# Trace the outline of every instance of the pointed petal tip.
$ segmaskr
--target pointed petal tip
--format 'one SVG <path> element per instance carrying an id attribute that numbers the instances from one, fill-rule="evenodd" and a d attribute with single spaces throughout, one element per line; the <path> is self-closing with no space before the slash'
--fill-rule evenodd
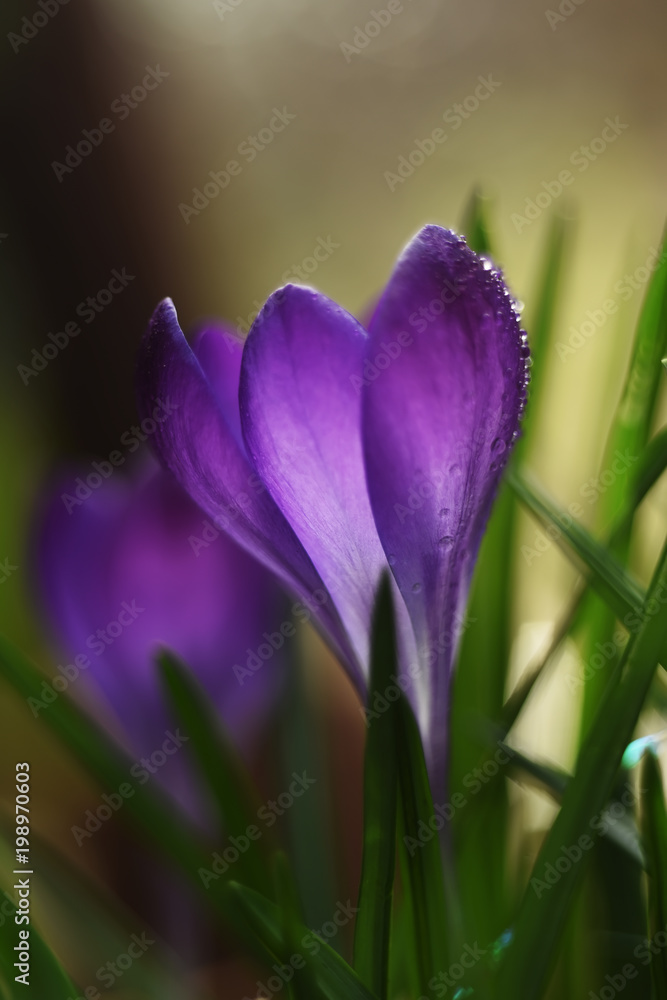
<path id="1" fill-rule="evenodd" d="M 396 270 L 412 271 L 414 276 L 430 273 L 432 280 L 444 282 L 456 299 L 477 301 L 479 313 L 494 315 L 500 329 L 504 329 L 508 346 L 513 343 L 513 362 L 519 395 L 519 419 L 523 416 L 530 377 L 530 352 L 527 335 L 521 326 L 520 305 L 509 289 L 501 269 L 488 256 L 479 254 L 469 247 L 464 236 L 436 224 L 430 223 L 422 227 L 407 245 L 398 259 Z"/>
<path id="2" fill-rule="evenodd" d="M 272 310 L 278 305 L 297 303 L 306 299 L 320 296 L 320 293 L 313 286 L 296 283 L 288 283 L 273 291 L 266 301 L 260 312 L 260 315 L 266 311 L 269 307 Z"/>
<path id="3" fill-rule="evenodd" d="M 169 297 L 165 297 L 158 303 L 153 312 L 151 319 L 151 324 L 161 321 L 167 321 L 172 319 L 177 321 L 177 315 L 175 306 L 172 299 Z"/>
<path id="4" fill-rule="evenodd" d="M 474 253 L 468 246 L 465 237 L 451 229 L 432 223 L 427 223 L 409 240 L 406 249 L 415 244 L 421 244 L 424 248 L 429 247 L 436 251 L 443 252 L 458 247 L 465 247 L 469 252 Z"/>
<path id="5" fill-rule="evenodd" d="M 350 318 L 342 307 L 312 286 L 292 283 L 288 283 L 274 291 L 268 298 L 252 325 L 246 341 L 250 346 L 254 342 L 256 333 L 276 319 L 289 337 L 293 323 L 303 323 L 305 315 L 312 313 L 314 319 L 326 315 L 339 317 L 344 324 Z"/>

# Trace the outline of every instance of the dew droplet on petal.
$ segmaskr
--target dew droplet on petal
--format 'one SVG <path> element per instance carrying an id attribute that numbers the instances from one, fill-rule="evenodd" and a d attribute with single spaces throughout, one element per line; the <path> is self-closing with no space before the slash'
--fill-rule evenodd
<path id="1" fill-rule="evenodd" d="M 439 539 L 439 545 L 444 548 L 448 548 L 452 545 L 454 540 L 452 535 L 445 535 Z"/>
<path id="2" fill-rule="evenodd" d="M 506 447 L 505 441 L 501 438 L 497 438 L 492 442 L 491 449 L 494 454 L 501 454 L 505 451 Z"/>
<path id="3" fill-rule="evenodd" d="M 444 517 L 448 515 L 449 513 L 449 508 L 442 508 L 439 512 L 440 516 Z"/>
<path id="4" fill-rule="evenodd" d="M 420 583 L 414 583 L 412 587 L 412 592 L 414 593 L 418 593 L 421 591 L 422 587 Z"/>

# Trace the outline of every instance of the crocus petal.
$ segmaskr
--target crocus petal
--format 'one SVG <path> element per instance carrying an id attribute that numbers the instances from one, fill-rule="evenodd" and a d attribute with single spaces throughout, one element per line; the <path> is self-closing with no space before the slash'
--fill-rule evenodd
<path id="1" fill-rule="evenodd" d="M 462 239 L 439 227 L 428 226 L 417 235 L 402 255 L 371 321 L 367 360 L 376 367 L 376 377 L 367 380 L 363 394 L 363 439 L 369 494 L 379 535 L 411 616 L 420 649 L 422 694 L 420 720 L 435 785 L 442 781 L 446 754 L 449 682 L 474 563 L 496 489 L 518 429 L 526 394 L 528 351 L 513 302 L 498 272 L 468 248 Z"/>
<path id="2" fill-rule="evenodd" d="M 69 677 L 75 693 L 92 684 L 106 699 L 136 753 L 150 753 L 162 743 L 169 719 L 152 658 L 160 644 L 172 649 L 191 666 L 237 739 L 248 738 L 248 729 L 262 720 L 277 688 L 279 658 L 245 684 L 243 669 L 249 652 L 263 643 L 263 632 L 277 628 L 284 611 L 284 599 L 269 573 L 226 536 L 202 530 L 203 515 L 168 473 L 151 468 L 152 474 L 136 485 L 114 478 L 77 506 L 65 506 L 62 497 L 72 494 L 71 482 L 51 494 L 40 519 L 36 551 L 39 588 L 54 631 L 70 663 L 83 655 L 88 661 L 80 679 Z"/>
<path id="3" fill-rule="evenodd" d="M 206 512 L 214 523 L 266 565 L 294 592 L 312 607 L 314 615 L 359 685 L 363 679 L 335 608 L 327 595 L 320 604 L 324 588 L 311 560 L 268 492 L 238 437 L 238 407 L 232 407 L 233 378 L 238 377 L 238 352 L 231 340 L 223 347 L 216 343 L 214 330 L 198 339 L 199 360 L 184 338 L 172 302 L 166 299 L 157 308 L 141 345 L 139 361 L 139 402 L 143 417 L 152 416 L 157 404 L 170 414 L 158 425 L 151 440 L 162 462 L 169 468 L 193 500 Z"/>
<path id="4" fill-rule="evenodd" d="M 368 334 L 352 316 L 322 295 L 308 288 L 288 285 L 271 296 L 252 327 L 244 348 L 239 397 L 244 438 L 257 470 L 311 558 L 336 605 L 361 662 L 368 663 L 369 624 L 380 574 L 387 563 L 376 531 L 366 489 L 361 440 L 361 378 Z"/>
<path id="5" fill-rule="evenodd" d="M 208 381 L 212 387 L 220 410 L 241 451 L 245 451 L 241 429 L 238 400 L 239 381 L 243 348 L 243 340 L 233 331 L 225 328 L 218 324 L 206 324 L 195 337 L 193 351 Z"/>

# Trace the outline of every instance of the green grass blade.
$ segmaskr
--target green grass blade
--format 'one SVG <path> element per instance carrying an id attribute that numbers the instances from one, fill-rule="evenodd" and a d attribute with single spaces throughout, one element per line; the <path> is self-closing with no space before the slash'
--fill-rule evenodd
<path id="1" fill-rule="evenodd" d="M 388 702 L 388 708 L 380 713 L 373 712 L 373 705 L 385 700 L 389 690 L 395 688 L 398 669 L 395 634 L 395 624 L 390 579 L 384 576 L 379 587 L 372 626 L 370 682 L 368 696 L 368 724 L 364 765 L 364 822 L 362 871 L 355 928 L 354 953 L 354 966 L 360 978 L 381 1000 L 386 1000 L 388 989 L 389 943 L 394 881 L 396 866 L 396 842 L 398 773 L 397 768 L 397 701 Z"/>
<path id="2" fill-rule="evenodd" d="M 41 711 L 40 720 L 54 732 L 75 757 L 96 780 L 113 790 L 126 781 L 130 768 L 134 762 L 69 699 L 62 694 L 53 703 Z M 167 798 L 153 788 L 142 786 L 127 800 L 124 810 L 137 817 L 172 856 L 183 849 L 191 862 L 197 863 L 200 859 L 199 850 L 189 842 L 184 825 L 181 830 L 173 808 Z M 44 678 L 35 666 L 6 639 L 0 635 L 0 673 L 26 700 L 40 698 Z"/>
<path id="3" fill-rule="evenodd" d="M 57 914 L 57 929 L 49 922 L 49 934 L 57 931 L 58 941 L 53 941 L 57 951 L 58 942 L 63 942 L 68 950 L 63 956 L 63 964 L 67 966 L 67 954 L 85 955 L 88 963 L 94 968 L 96 957 L 101 961 L 126 950 L 129 937 L 136 929 L 136 916 L 130 908 L 123 905 L 114 894 L 78 863 L 76 864 L 33 828 L 30 837 L 32 867 L 39 875 L 39 903 L 44 912 Z M 141 994 L 143 1000 L 184 1000 L 191 995 L 185 983 L 181 983 L 182 965 L 164 942 L 159 942 L 159 951 L 152 949 L 144 955 L 141 962 L 134 965 L 126 977 Z M 3 833 L 9 845 L 14 823 L 2 823 Z M 5 866 L 12 869 L 13 853 L 8 845 Z"/>
<path id="4" fill-rule="evenodd" d="M 531 380 L 529 386 L 529 400 L 522 428 L 522 436 L 517 443 L 516 454 L 523 456 L 530 445 L 536 412 L 535 404 L 541 397 L 541 389 L 545 376 L 548 347 L 555 324 L 557 309 L 561 296 L 563 273 L 571 239 L 571 222 L 560 214 L 554 214 L 551 218 L 546 245 L 541 263 L 540 274 L 534 306 L 527 317 L 526 324 L 531 351 Z"/>
<path id="5" fill-rule="evenodd" d="M 645 757 L 642 770 L 641 791 L 641 829 L 648 870 L 648 938 L 653 941 L 658 932 L 663 932 L 667 926 L 667 817 L 660 766 L 653 753 L 649 752 Z M 651 969 L 654 1000 L 667 1000 L 667 950 L 658 947 L 657 954 L 651 951 Z"/>
<path id="6" fill-rule="evenodd" d="M 636 508 L 667 467 L 667 428 L 662 428 L 647 445 L 641 456 L 637 471 L 633 478 L 631 498 L 628 503 L 629 512 L 633 514 Z M 624 510 L 622 517 L 622 523 L 629 516 Z"/>
<path id="7" fill-rule="evenodd" d="M 580 748 L 575 776 L 566 789 L 561 809 L 542 846 L 514 926 L 515 937 L 500 971 L 500 996 L 521 996 L 523 1000 L 540 1000 L 555 953 L 595 839 L 591 834 L 613 789 L 625 747 L 630 741 L 667 638 L 667 617 L 660 599 L 667 593 L 667 549 L 665 545 L 652 580 L 639 626 L 628 642 L 620 665 L 609 685 L 589 735 Z M 579 856 L 574 863 L 567 855 L 568 850 L 579 850 Z M 554 870 L 560 877 L 547 883 L 544 876 Z"/>
<path id="8" fill-rule="evenodd" d="M 451 788 L 458 788 L 479 762 L 480 734 L 488 721 L 502 717 L 512 639 L 513 569 L 518 554 L 516 497 L 503 485 L 497 499 L 483 542 L 474 578 L 469 611 L 470 626 L 463 635 L 458 668 L 453 681 L 451 724 Z M 477 798 L 453 818 L 456 862 L 467 939 L 495 940 L 507 926 L 511 905 L 507 867 L 508 849 L 509 802 L 506 781 L 494 782 L 484 797 Z M 535 406 L 539 401 L 539 384 L 548 354 L 547 347 L 553 332 L 569 230 L 567 222 L 560 216 L 552 220 L 540 270 L 537 292 L 527 325 L 533 356 L 530 402 L 519 448 L 524 451 L 531 437 Z M 473 200 L 468 214 L 473 223 L 483 207 Z"/>
<path id="9" fill-rule="evenodd" d="M 125 800 L 123 813 L 134 820 L 154 844 L 184 871 L 201 894 L 235 932 L 251 954 L 262 959 L 266 957 L 262 943 L 251 934 L 234 905 L 223 880 L 215 878 L 205 887 L 199 872 L 211 869 L 211 853 L 204 848 L 198 834 L 170 800 L 154 785 L 135 785 L 135 794 Z M 39 716 L 92 777 L 108 790 L 114 791 L 127 781 L 134 762 L 65 695 L 60 695 Z M 26 699 L 40 699 L 44 678 L 36 667 L 6 639 L 0 635 L 0 674 Z"/>
<path id="10" fill-rule="evenodd" d="M 396 704 L 400 735 L 398 760 L 400 799 L 402 869 L 408 881 L 414 919 L 414 946 L 419 972 L 421 992 L 426 993 L 429 979 L 439 970 L 447 969 L 451 962 L 450 955 L 456 952 L 462 937 L 461 920 L 455 894 L 448 830 L 443 828 L 443 853 L 433 819 L 444 818 L 435 811 L 419 730 L 411 708 L 403 697 Z M 443 868 L 443 861 L 448 865 L 447 872 Z M 449 893 L 445 897 L 445 885 Z"/>
<path id="11" fill-rule="evenodd" d="M 516 540 L 513 530 L 516 501 L 512 493 L 502 486 L 482 546 L 475 574 L 457 668 L 452 685 L 452 705 L 450 721 L 450 787 L 455 790 L 464 788 L 464 781 L 479 763 L 480 745 L 484 743 L 489 722 L 502 716 L 512 638 L 512 600 L 511 569 L 516 553 Z M 509 813 L 506 782 L 496 782 L 487 797 L 470 801 L 464 810 L 455 812 L 453 823 L 455 862 L 465 926 L 465 940 L 494 940 L 506 926 L 509 914 L 506 841 Z M 460 835 L 459 828 L 465 822 L 465 835 Z"/>
<path id="12" fill-rule="evenodd" d="M 12 1000 L 28 997 L 48 998 L 48 1000 L 74 1000 L 78 993 L 59 961 L 32 923 L 17 925 L 15 921 L 16 908 L 13 899 L 4 891 L 2 895 L 6 904 L 3 908 L 4 918 L 0 924 L 0 977 L 4 980 L 7 996 Z M 29 976 L 27 989 L 23 982 L 17 982 L 16 977 L 22 974 L 23 970 L 14 967 L 14 963 L 19 960 L 17 952 L 14 950 L 19 943 L 19 931 L 28 931 L 29 955 Z"/>
<path id="13" fill-rule="evenodd" d="M 319 927 L 328 919 L 335 902 L 334 869 L 332 859 L 335 855 L 334 844 L 335 838 L 330 791 L 326 783 L 318 781 L 308 793 L 295 801 L 283 819 L 287 826 L 290 858 L 306 923 L 310 926 Z M 280 721 L 281 769 L 283 777 L 287 783 L 307 765 L 316 774 L 325 774 L 327 766 L 326 754 L 318 712 L 314 711 L 300 646 L 287 672 L 277 716 Z M 329 943 L 337 947 L 337 938 Z"/>
<path id="14" fill-rule="evenodd" d="M 286 855 L 281 850 L 275 854 L 273 861 L 273 872 L 276 898 L 281 916 L 281 924 L 284 952 L 291 956 L 299 952 L 303 924 L 295 881 Z M 293 979 L 288 984 L 291 990 L 292 1000 L 310 1000 L 316 994 L 317 989 L 311 968 L 304 962 L 303 967 L 295 970 Z"/>
<path id="15" fill-rule="evenodd" d="M 509 698 L 504 706 L 500 719 L 501 730 L 507 735 L 515 723 L 536 684 L 553 661 L 562 643 L 579 621 L 584 601 L 588 594 L 588 587 L 585 582 L 578 589 L 558 624 L 551 642 L 546 652 Z M 634 518 L 636 510 L 646 495 L 650 491 L 667 467 L 667 428 L 663 428 L 649 443 L 642 453 L 636 469 L 632 473 L 632 484 L 624 507 L 619 514 L 609 534 L 609 542 L 612 546 L 614 541 L 625 533 Z"/>
<path id="16" fill-rule="evenodd" d="M 504 739 L 509 734 L 527 703 L 533 690 L 546 673 L 553 662 L 561 646 L 575 625 L 582 606 L 582 601 L 586 591 L 585 587 L 579 587 L 556 626 L 553 636 L 546 651 L 531 668 L 530 664 L 526 675 L 520 682 L 504 704 L 499 719 L 499 727 Z"/>
<path id="17" fill-rule="evenodd" d="M 465 209 L 462 224 L 462 231 L 470 248 L 479 254 L 488 255 L 492 253 L 487 214 L 488 199 L 484 197 L 480 189 L 476 186 L 472 191 Z"/>
<path id="18" fill-rule="evenodd" d="M 239 836 L 250 826 L 256 825 L 259 802 L 245 768 L 225 734 L 208 697 L 190 671 L 172 652 L 164 650 L 157 656 L 160 674 L 169 699 L 187 734 L 200 771 L 217 807 L 222 825 L 228 834 Z M 270 884 L 271 874 L 268 862 L 268 833 L 259 840 L 252 843 L 248 851 L 241 855 L 237 863 L 236 880 L 242 877 L 244 882 L 259 889 Z"/>
<path id="19" fill-rule="evenodd" d="M 505 744 L 499 743 L 511 758 L 512 767 L 516 772 L 516 776 L 510 768 L 508 775 L 522 784 L 520 775 L 527 775 L 540 788 L 548 793 L 554 801 L 560 804 L 569 785 L 573 779 L 571 775 L 561 770 L 533 760 Z M 645 861 L 641 848 L 637 828 L 631 819 L 623 815 L 608 829 L 607 838 L 635 864 L 643 868 Z M 609 805 L 613 806 L 616 799 L 612 798 Z M 619 805 L 624 808 L 623 803 Z"/>
<path id="20" fill-rule="evenodd" d="M 299 939 L 299 949 L 294 954 L 311 967 L 318 989 L 327 1000 L 379 1000 L 361 981 L 343 958 L 314 933 L 301 926 L 295 929 Z M 230 882 L 230 890 L 258 937 L 262 938 L 271 952 L 274 960 L 280 962 L 288 962 L 294 957 L 286 952 L 281 929 L 281 918 L 279 908 L 264 896 L 237 883 Z M 317 964 L 313 960 L 313 956 L 317 956 Z"/>
<path id="21" fill-rule="evenodd" d="M 661 361 L 667 347 L 667 259 L 663 253 L 649 283 L 640 314 L 625 383 L 612 423 L 602 462 L 602 469 L 614 471 L 619 460 L 626 474 L 615 475 L 598 500 L 596 512 L 600 533 L 604 533 L 624 509 L 637 507 L 631 503 L 635 478 L 632 471 L 646 445 L 653 421 L 659 384 L 663 375 Z M 613 614 L 602 603 L 593 601 L 581 654 L 586 663 L 599 644 L 606 642 L 614 628 Z M 585 736 L 592 722 L 607 682 L 607 672 L 593 672 L 585 684 L 580 733 Z M 629 517 L 623 524 L 622 530 L 615 531 L 610 542 L 610 551 L 624 566 L 628 560 L 633 519 Z"/>
<path id="22" fill-rule="evenodd" d="M 202 844 L 199 836 L 168 798 L 154 787 L 143 785 L 135 788 L 135 795 L 125 800 L 124 811 L 131 816 L 157 846 L 186 873 L 203 898 L 213 907 L 244 944 L 249 954 L 268 965 L 284 951 L 279 924 L 265 938 L 257 931 L 259 924 L 246 920 L 247 906 L 242 906 L 238 886 L 212 874 L 212 855 Z M 107 788 L 114 790 L 124 783 L 134 762 L 91 722 L 81 710 L 64 695 L 60 695 L 40 716 L 91 775 Z M 44 680 L 36 667 L 4 638 L 0 636 L 0 674 L 25 698 L 39 698 Z M 350 991 L 319 993 L 315 1000 L 324 995 L 330 1000 L 343 1000 L 347 996 L 360 1000 L 368 1000 L 372 997 L 342 959 L 336 958 L 343 968 L 331 959 L 332 950 L 322 943 L 316 956 L 311 959 L 314 968 L 326 966 L 322 974 L 327 982 L 337 977 Z M 201 871 L 208 871 L 210 878 L 204 886 Z M 335 976 L 331 971 L 332 962 L 338 971 Z"/>
<path id="23" fill-rule="evenodd" d="M 538 520 L 548 528 L 552 537 L 573 561 L 582 563 L 589 573 L 591 585 L 608 604 L 618 618 L 622 619 L 631 614 L 636 614 L 641 607 L 643 596 L 642 589 L 625 571 L 613 555 L 599 542 L 572 516 L 558 507 L 533 480 L 529 484 L 524 476 L 512 469 L 507 475 L 507 481 L 518 497 Z"/>
<path id="24" fill-rule="evenodd" d="M 663 241 L 657 267 L 650 280 L 639 317 L 629 369 L 606 449 L 608 456 L 618 450 L 627 450 L 638 454 L 645 446 L 650 434 L 660 382 L 664 376 L 661 361 L 667 351 L 667 244 Z M 622 483 L 619 494 L 613 487 L 604 498 L 608 516 L 613 518 L 622 502 L 623 488 Z"/>
<path id="25" fill-rule="evenodd" d="M 410 996 L 420 997 L 419 981 L 419 971 L 417 967 L 414 943 L 412 907 L 409 895 L 409 887 L 402 878 L 391 927 L 390 952 L 390 996 Z M 399 850 L 399 870 L 403 875 L 404 852 Z"/>

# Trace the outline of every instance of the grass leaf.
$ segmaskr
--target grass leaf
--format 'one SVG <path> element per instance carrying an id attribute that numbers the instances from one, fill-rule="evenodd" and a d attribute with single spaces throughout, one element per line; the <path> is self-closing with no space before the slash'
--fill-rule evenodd
<path id="1" fill-rule="evenodd" d="M 369 711 L 364 764 L 364 813 L 363 858 L 354 943 L 354 966 L 360 978 L 381 1000 L 386 1000 L 388 987 L 389 942 L 396 859 L 396 835 L 398 778 L 397 763 L 397 701 L 390 702 L 382 713 L 371 713 L 376 697 L 384 700 L 390 687 L 394 686 L 398 668 L 396 648 L 394 611 L 389 577 L 384 576 L 379 587 L 373 618 L 371 644 L 371 663 L 368 702 Z"/>
<path id="2" fill-rule="evenodd" d="M 487 218 L 487 210 L 488 200 L 483 195 L 479 188 L 475 187 L 472 191 L 465 209 L 462 224 L 462 229 L 469 247 L 479 254 L 490 255 L 492 251 Z"/>
<path id="3" fill-rule="evenodd" d="M 643 593 L 641 587 L 632 579 L 608 549 L 599 542 L 571 515 L 557 506 L 534 480 L 529 483 L 523 475 L 511 469 L 507 475 L 507 481 L 518 497 L 542 524 L 549 528 L 551 536 L 575 564 L 582 563 L 589 573 L 591 585 L 608 604 L 618 618 L 623 619 L 630 614 L 636 614 L 642 605 Z"/>
<path id="4" fill-rule="evenodd" d="M 3 897 L 3 919 L 0 923 L 0 977 L 4 982 L 8 1000 L 19 1000 L 28 996 L 43 998 L 50 1000 L 72 1000 L 79 994 L 59 961 L 32 923 L 16 925 L 15 920 L 17 910 L 13 901 L 7 893 L 0 893 Z M 29 972 L 28 987 L 22 982 L 17 982 L 15 978 L 24 972 L 13 964 L 19 961 L 19 955 L 15 949 L 19 944 L 19 931 L 27 931 L 29 946 Z"/>
<path id="5" fill-rule="evenodd" d="M 650 586 L 639 626 L 631 635 L 620 664 L 611 679 L 589 735 L 580 748 L 575 774 L 564 795 L 562 807 L 547 836 L 537 859 L 514 926 L 514 940 L 501 967 L 499 983 L 501 996 L 521 996 L 523 1000 L 540 1000 L 555 956 L 556 948 L 570 912 L 574 897 L 594 845 L 599 815 L 611 795 L 624 751 L 631 738 L 667 638 L 667 616 L 662 603 L 667 592 L 667 549 L 665 545 Z"/>
<path id="6" fill-rule="evenodd" d="M 301 926 L 296 931 L 299 938 L 299 949 L 296 953 L 307 965 L 311 965 L 313 975 L 321 994 L 329 1000 L 379 1000 L 359 979 L 343 958 L 314 933 Z M 230 890 L 256 934 L 264 940 L 275 961 L 288 962 L 294 957 L 286 952 L 281 931 L 281 916 L 278 907 L 264 896 L 235 882 L 230 882 Z M 317 956 L 317 964 L 313 960 L 313 956 Z"/>
<path id="7" fill-rule="evenodd" d="M 238 836 L 256 821 L 259 802 L 250 779 L 242 762 L 225 736 L 220 722 L 207 696 L 189 669 L 172 653 L 165 649 L 158 656 L 158 667 L 169 699 L 189 738 L 200 771 L 217 806 L 222 824 L 228 834 Z M 258 889 L 272 884 L 265 835 L 238 858 L 236 878 L 242 873 L 244 881 Z"/>
<path id="8" fill-rule="evenodd" d="M 645 756 L 642 769 L 641 792 L 641 829 L 648 870 L 648 936 L 652 941 L 658 932 L 663 932 L 667 926 L 667 817 L 660 766 L 653 753 L 649 752 Z M 657 953 L 651 952 L 651 971 L 653 984 L 654 1000 L 667 1000 L 667 951 L 663 948 L 656 948 Z"/>
<path id="9" fill-rule="evenodd" d="M 460 915 L 455 893 L 451 848 L 448 836 L 450 831 L 443 829 L 442 849 L 433 821 L 438 815 L 435 810 L 419 730 L 410 706 L 403 697 L 397 703 L 400 737 L 398 759 L 401 810 L 400 815 L 402 870 L 409 883 L 409 892 L 414 920 L 414 949 L 417 959 L 421 992 L 428 993 L 427 983 L 437 971 L 447 969 L 451 963 L 450 955 L 457 949 L 462 936 Z M 443 861 L 449 866 L 446 872 L 443 867 Z M 449 891 L 446 899 L 445 885 Z"/>

